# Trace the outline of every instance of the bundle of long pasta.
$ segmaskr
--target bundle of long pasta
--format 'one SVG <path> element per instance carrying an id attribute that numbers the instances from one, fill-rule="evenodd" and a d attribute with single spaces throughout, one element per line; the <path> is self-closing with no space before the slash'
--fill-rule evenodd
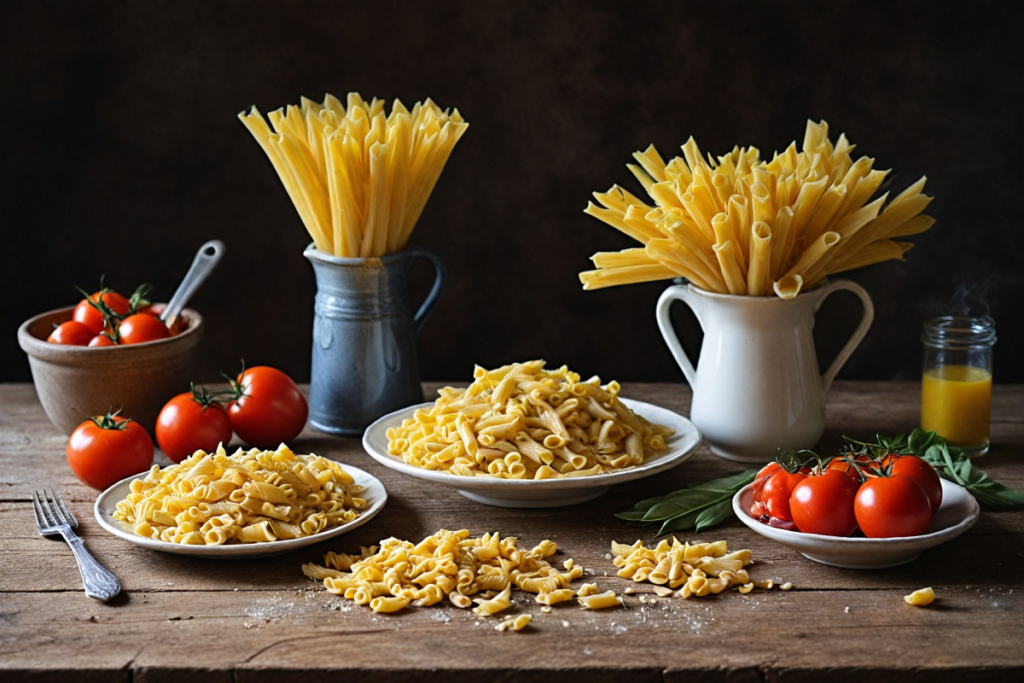
<path id="1" fill-rule="evenodd" d="M 450 113 L 429 100 L 414 105 L 411 112 L 396 98 L 389 114 L 385 114 L 383 101 L 375 98 L 367 104 L 358 93 L 348 93 L 347 107 L 330 93 L 321 104 L 303 97 L 300 104 L 269 112 L 270 126 L 254 105 L 248 116 L 243 112 L 238 115 L 263 148 L 277 172 L 318 250 L 341 257 L 372 257 L 403 249 L 456 143 L 468 126 L 456 109 Z"/>
<path id="2" fill-rule="evenodd" d="M 316 455 L 298 455 L 282 444 L 276 451 L 240 450 L 229 456 L 221 446 L 214 455 L 198 451 L 178 464 L 162 468 L 155 464 L 145 478 L 132 481 L 127 497 L 117 503 L 114 518 L 131 525 L 137 535 L 176 543 L 198 545 L 218 545 L 231 542 L 250 543 L 289 539 L 312 535 L 354 520 L 368 504 L 360 495 L 363 490 L 339 464 Z"/>
<path id="3" fill-rule="evenodd" d="M 887 193 L 868 203 L 889 171 L 872 170 L 873 159 L 851 157 L 854 147 L 842 134 L 833 145 L 825 122 L 808 122 L 801 152 L 794 143 L 765 162 L 756 148 L 736 148 L 722 157 L 705 159 L 692 137 L 682 148 L 684 154 L 665 163 L 654 146 L 633 155 L 640 165 L 627 165 L 656 204 L 652 206 L 617 185 L 605 193 L 594 193 L 601 206 L 590 203 L 585 211 L 641 242 L 645 247 L 597 253 L 591 258 L 598 269 L 579 274 L 585 289 L 681 277 L 710 292 L 758 296 L 776 294 L 786 300 L 818 284 L 826 275 L 902 257 L 914 245 L 897 239 L 926 231 L 935 220 L 921 213 L 931 200 L 923 194 L 924 176 L 886 205 Z"/>
<path id="4" fill-rule="evenodd" d="M 467 529 L 454 532 L 443 529 L 416 544 L 394 538 L 384 539 L 379 547 L 362 548 L 360 553 L 351 555 L 328 552 L 324 558 L 324 566 L 309 563 L 302 566 L 303 573 L 308 577 L 323 581 L 327 590 L 379 612 L 391 613 L 409 606 L 426 606 L 435 604 L 447 597 L 452 604 L 460 608 L 469 608 L 475 601 L 478 605 L 474 610 L 480 617 L 493 615 L 509 607 L 511 587 L 543 596 L 564 590 L 583 573 L 583 568 L 569 560 L 563 563 L 564 572 L 553 566 L 546 559 L 558 551 L 555 543 L 546 539 L 530 550 L 519 550 L 516 537 L 501 538 L 497 532 L 470 539 Z M 473 600 L 471 596 L 481 594 L 487 596 Z"/>
<path id="5" fill-rule="evenodd" d="M 466 389 L 444 387 L 431 409 L 419 409 L 399 427 L 388 429 L 389 453 L 414 466 L 465 476 L 489 476 L 514 479 L 543 479 L 601 474 L 642 464 L 648 452 L 666 450 L 665 439 L 675 433 L 672 429 L 651 423 L 631 411 L 618 397 L 618 382 L 601 385 L 598 376 L 582 382 L 579 375 L 564 366 L 556 370 L 545 370 L 543 360 L 507 365 L 490 371 L 478 366 L 474 370 L 475 381 Z"/>

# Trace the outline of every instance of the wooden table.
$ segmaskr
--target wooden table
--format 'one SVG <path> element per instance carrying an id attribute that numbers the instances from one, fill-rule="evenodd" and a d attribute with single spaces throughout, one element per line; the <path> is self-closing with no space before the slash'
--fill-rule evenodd
<path id="1" fill-rule="evenodd" d="M 543 615 L 530 595 L 513 592 L 516 608 L 534 615 L 528 632 L 496 633 L 492 623 L 446 603 L 382 616 L 343 600 L 302 575 L 299 566 L 331 550 L 352 550 L 390 536 L 416 541 L 442 528 L 514 535 L 531 545 L 547 537 L 557 542 L 562 556 L 574 558 L 602 588 L 621 592 L 632 583 L 616 577 L 608 552 L 610 541 L 652 540 L 653 531 L 635 530 L 611 516 L 637 500 L 738 469 L 703 449 L 692 461 L 654 478 L 621 485 L 594 502 L 561 509 L 509 510 L 475 504 L 446 487 L 413 480 L 374 463 L 356 441 L 306 433 L 294 445 L 299 452 L 313 451 L 370 471 L 384 482 L 391 499 L 377 519 L 347 536 L 287 555 L 260 560 L 210 561 L 146 551 L 105 533 L 92 518 L 93 491 L 75 481 L 64 461 L 65 438 L 47 420 L 29 384 L 0 386 L 0 674 L 1 680 L 148 681 L 177 680 L 201 675 L 204 682 L 318 680 L 325 672 L 345 676 L 334 680 L 547 681 L 556 673 L 590 681 L 805 680 L 847 681 L 899 676 L 899 680 L 1013 680 L 1024 671 L 1024 512 L 984 512 L 971 532 L 903 567 L 878 571 L 843 570 L 816 564 L 754 533 L 735 520 L 690 540 L 726 539 L 732 548 L 750 548 L 756 561 L 751 576 L 794 582 L 792 592 L 727 593 L 708 599 L 651 599 L 647 583 L 620 608 L 589 613 L 568 602 Z M 865 436 L 911 430 L 916 424 L 919 401 L 916 384 L 838 382 L 831 391 L 823 453 L 839 443 L 840 433 Z M 63 543 L 41 538 L 34 527 L 29 499 L 33 487 L 60 485 L 81 523 L 80 531 L 91 551 L 120 577 L 126 593 L 111 605 L 85 598 L 71 552 Z M 980 464 L 997 480 L 1024 489 L 1024 386 L 999 386 L 995 392 L 992 451 Z M 688 414 L 689 392 L 684 385 L 626 385 L 623 393 Z M 902 596 L 925 585 L 934 587 L 939 600 L 929 608 L 909 607 Z"/>

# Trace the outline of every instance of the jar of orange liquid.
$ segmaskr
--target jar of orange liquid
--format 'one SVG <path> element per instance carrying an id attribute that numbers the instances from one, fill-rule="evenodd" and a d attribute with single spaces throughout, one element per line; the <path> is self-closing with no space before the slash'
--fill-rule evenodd
<path id="1" fill-rule="evenodd" d="M 922 340 L 924 347 L 921 424 L 923 429 L 936 432 L 952 444 L 961 447 L 970 455 L 983 455 L 989 448 L 992 381 L 992 349 L 996 339 L 994 323 L 990 318 L 976 318 L 960 316 L 944 316 L 925 322 Z"/>

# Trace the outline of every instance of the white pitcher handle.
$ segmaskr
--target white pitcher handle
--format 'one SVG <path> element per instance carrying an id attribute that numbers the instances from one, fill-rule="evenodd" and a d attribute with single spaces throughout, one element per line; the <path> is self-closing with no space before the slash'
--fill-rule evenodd
<path id="1" fill-rule="evenodd" d="M 693 310 L 699 322 L 703 328 L 700 314 L 691 302 L 692 293 L 687 285 L 673 285 L 665 290 L 660 297 L 656 307 L 656 318 L 660 331 L 674 358 L 684 374 L 692 389 L 696 386 L 696 370 L 686 354 L 672 325 L 670 314 L 670 308 L 673 301 L 678 300 L 682 301 Z"/>
<path id="2" fill-rule="evenodd" d="M 859 297 L 863 306 L 863 311 L 861 321 L 846 344 L 821 378 L 823 395 L 826 395 L 834 378 L 863 339 L 872 323 L 874 316 L 874 309 L 872 299 L 865 289 L 855 282 L 848 280 L 839 280 L 826 284 L 816 307 L 816 311 L 827 297 L 835 291 L 844 290 L 851 291 Z"/>

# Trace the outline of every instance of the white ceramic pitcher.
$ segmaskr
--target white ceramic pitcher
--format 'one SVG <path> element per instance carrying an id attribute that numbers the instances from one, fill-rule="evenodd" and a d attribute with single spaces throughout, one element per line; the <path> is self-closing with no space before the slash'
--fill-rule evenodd
<path id="1" fill-rule="evenodd" d="M 848 279 L 825 283 L 788 301 L 775 297 L 738 296 L 710 293 L 690 285 L 674 285 L 660 296 L 655 314 L 662 334 L 693 391 L 691 417 L 714 453 L 730 460 L 752 463 L 769 462 L 779 450 L 812 448 L 823 434 L 825 423 L 825 398 L 831 382 L 864 337 L 875 315 L 871 298 L 862 287 Z M 815 314 L 826 297 L 839 289 L 854 292 L 864 304 L 859 326 L 823 376 L 819 374 L 812 333 Z M 694 312 L 705 334 L 696 370 L 685 353 L 672 326 L 668 310 L 675 299 L 685 302 Z"/>

